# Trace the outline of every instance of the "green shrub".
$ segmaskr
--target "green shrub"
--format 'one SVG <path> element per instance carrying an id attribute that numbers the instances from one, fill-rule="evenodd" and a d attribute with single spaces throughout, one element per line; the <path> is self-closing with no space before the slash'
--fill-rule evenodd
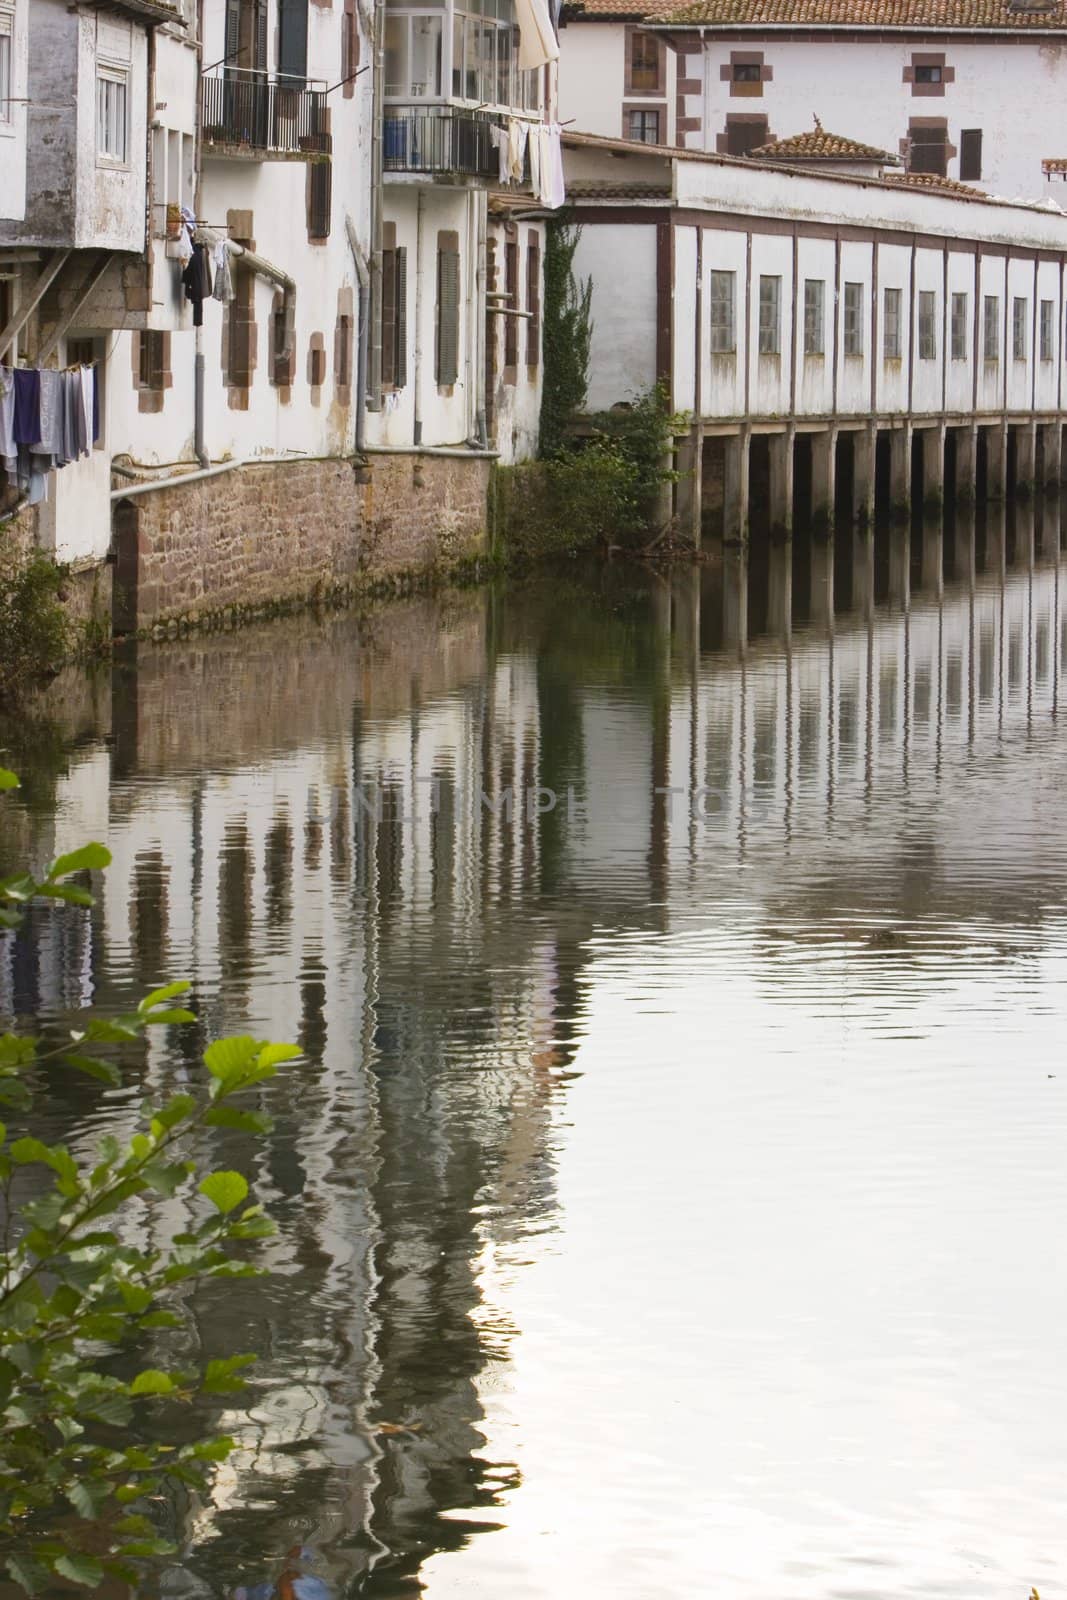
<path id="1" fill-rule="evenodd" d="M 553 458 L 563 446 L 570 421 L 584 406 L 587 394 L 592 326 L 591 314 L 592 280 L 578 281 L 572 267 L 582 231 L 560 219 L 547 225 L 544 265 L 544 300 L 542 320 L 543 380 L 540 422 L 540 449 L 543 457 Z"/>
<path id="2" fill-rule="evenodd" d="M 117 1056 L 153 1028 L 195 1020 L 177 1001 L 190 986 L 180 981 L 153 990 L 131 1014 L 109 1019 L 89 1014 L 64 1038 L 17 1030 L 0 1034 L 0 1104 L 8 1121 L 0 1129 L 0 1434 L 0 1566 L 30 1594 L 54 1586 L 56 1578 L 94 1589 L 109 1578 L 135 1585 L 141 1565 L 170 1551 L 147 1514 L 149 1500 L 171 1485 L 202 1489 L 213 1463 L 226 1459 L 233 1441 L 209 1436 L 175 1447 L 147 1439 L 137 1421 L 148 1412 L 203 1397 L 231 1397 L 252 1357 L 240 1354 L 210 1362 L 202 1372 L 146 1366 L 127 1379 L 115 1375 L 113 1357 L 125 1348 L 128 1366 L 139 1366 L 138 1351 L 155 1330 L 181 1327 L 181 1294 L 193 1281 L 254 1275 L 259 1269 L 240 1257 L 240 1247 L 274 1231 L 258 1206 L 246 1204 L 249 1185 L 238 1171 L 199 1172 L 188 1143 L 204 1129 L 219 1128 L 263 1135 L 270 1119 L 233 1103 L 299 1053 L 295 1047 L 241 1037 L 219 1040 L 204 1051 L 205 1093 L 179 1095 L 142 1108 L 141 1129 L 124 1143 L 108 1134 L 89 1163 L 78 1163 L 64 1144 L 48 1145 L 32 1134 L 34 1103 L 48 1094 L 50 1075 L 63 1066 L 112 1085 L 121 1081 Z M 95 842 L 56 860 L 41 879 L 25 871 L 0 880 L 0 939 L 12 936 L 28 903 L 41 898 L 86 907 L 92 896 L 71 877 L 109 865 L 107 848 Z M 141 1244 L 153 1196 L 169 1197 L 184 1191 L 196 1207 L 191 1225 L 168 1240 Z M 0 791 L 17 787 L 15 776 L 0 768 Z"/>
<path id="3" fill-rule="evenodd" d="M 71 625 L 61 602 L 65 574 L 63 570 L 42 557 L 36 557 L 27 564 L 0 565 L 0 700 L 11 699 L 21 687 L 55 672 L 70 653 L 72 641 Z"/>

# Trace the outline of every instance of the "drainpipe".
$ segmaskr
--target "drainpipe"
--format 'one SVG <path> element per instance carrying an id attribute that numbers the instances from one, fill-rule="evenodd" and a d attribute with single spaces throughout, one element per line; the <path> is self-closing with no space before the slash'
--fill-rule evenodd
<path id="1" fill-rule="evenodd" d="M 370 278 L 367 260 L 359 243 L 355 228 L 350 216 L 346 215 L 345 224 L 347 237 L 354 262 L 359 285 L 359 324 L 357 354 L 355 450 L 362 455 L 365 449 L 370 305 Z"/>
<path id="2" fill-rule="evenodd" d="M 422 331 L 423 327 L 422 304 L 423 264 L 422 255 L 424 192 L 421 186 L 417 193 L 415 267 L 416 294 L 415 301 L 414 380 L 413 411 L 413 445 L 420 448 L 422 441 L 421 377 L 422 369 Z"/>
<path id="3" fill-rule="evenodd" d="M 202 327 L 196 327 L 195 333 L 194 378 L 194 453 L 201 469 L 206 469 L 211 465 L 205 442 L 205 364 Z M 202 72 L 204 25 L 204 0 L 197 1 L 196 83 L 194 117 L 196 173 L 194 196 L 194 209 L 197 216 L 203 216 L 202 205 Z"/>
<path id="4" fill-rule="evenodd" d="M 474 341 L 475 375 L 474 391 L 476 396 L 475 421 L 475 435 L 479 449 L 488 449 L 485 376 L 486 363 L 484 346 L 486 315 L 487 210 L 488 196 L 485 188 L 476 192 L 476 280 Z"/>
<path id="5" fill-rule="evenodd" d="M 380 411 L 382 406 L 382 285 L 383 263 L 383 156 L 385 0 L 374 0 L 372 96 L 371 206 L 371 254 L 370 269 L 371 315 L 367 410 Z"/>

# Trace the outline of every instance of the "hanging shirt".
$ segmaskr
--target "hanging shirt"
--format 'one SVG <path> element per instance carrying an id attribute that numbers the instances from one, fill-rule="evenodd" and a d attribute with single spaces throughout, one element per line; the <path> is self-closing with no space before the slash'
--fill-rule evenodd
<path id="1" fill-rule="evenodd" d="M 15 390 L 13 369 L 0 367 L 0 465 L 7 473 L 10 478 L 14 478 L 17 470 L 17 447 L 14 435 L 14 410 Z"/>
<path id="2" fill-rule="evenodd" d="M 94 437 L 94 404 L 95 372 L 93 366 L 83 365 L 80 369 L 80 382 L 84 432 L 85 454 L 91 453 Z"/>
<path id="3" fill-rule="evenodd" d="M 542 201 L 548 208 L 557 209 L 565 203 L 565 189 L 562 158 L 561 129 L 557 122 L 540 128 L 541 160 L 540 184 Z"/>
<path id="4" fill-rule="evenodd" d="M 212 292 L 213 298 L 225 304 L 234 298 L 234 290 L 229 266 L 230 250 L 226 240 L 219 238 L 216 243 L 213 251 L 214 282 Z"/>
<path id="5" fill-rule="evenodd" d="M 509 174 L 513 182 L 522 182 L 525 175 L 526 160 L 529 132 L 529 124 L 518 119 L 512 119 L 509 123 Z"/>
<path id="6" fill-rule="evenodd" d="M 504 128 L 493 125 L 490 129 L 489 135 L 491 144 L 497 150 L 499 179 L 502 183 L 507 181 L 509 164 L 507 134 Z"/>
<path id="7" fill-rule="evenodd" d="M 34 452 L 41 455 L 58 456 L 62 443 L 63 419 L 63 373 L 50 369 L 42 369 L 39 374 L 40 384 L 40 431 L 39 442 Z"/>
<path id="8" fill-rule="evenodd" d="M 182 282 L 185 287 L 186 299 L 193 305 L 193 327 L 203 326 L 203 303 L 212 293 L 212 282 L 207 248 L 202 244 L 194 244 L 192 254 L 182 273 Z"/>

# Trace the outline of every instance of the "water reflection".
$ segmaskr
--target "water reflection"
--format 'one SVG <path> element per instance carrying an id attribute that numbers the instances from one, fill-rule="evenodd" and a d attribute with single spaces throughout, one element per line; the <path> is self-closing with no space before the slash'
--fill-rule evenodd
<path id="1" fill-rule="evenodd" d="M 154 1047 L 129 1089 L 105 1096 L 62 1085 L 47 1125 L 86 1149 L 105 1126 L 126 1129 L 143 1094 L 184 1086 L 206 1037 L 224 1029 L 300 1039 L 307 1060 L 264 1095 L 278 1130 L 249 1173 L 279 1225 L 266 1282 L 204 1290 L 193 1304 L 201 1353 L 260 1351 L 249 1402 L 221 1420 L 241 1445 L 204 1503 L 171 1508 L 183 1549 L 164 1591 L 288 1595 L 555 1592 L 634 1596 L 745 1580 L 745 1594 L 904 1593 L 933 1575 L 946 1594 L 998 1594 L 970 1559 L 935 1563 L 908 1522 L 891 1587 L 858 1578 L 849 1561 L 889 1559 L 878 1497 L 857 1505 L 817 1422 L 800 1416 L 790 1384 L 811 1383 L 828 1418 L 838 1400 L 812 1327 L 822 1312 L 797 1291 L 798 1321 L 776 1318 L 774 1300 L 794 1293 L 773 1229 L 807 1262 L 812 1248 L 790 1226 L 789 1128 L 820 1146 L 812 1107 L 824 1109 L 826 1193 L 847 1210 L 868 1207 L 885 1270 L 908 1274 L 899 1243 L 916 1192 L 955 1215 L 957 1191 L 914 1169 L 912 1196 L 884 1150 L 865 1168 L 842 1153 L 853 1118 L 898 1117 L 898 1040 L 927 1041 L 960 1022 L 959 994 L 1011 982 L 1050 1011 L 1042 968 L 1063 956 L 1065 870 L 1056 717 L 1067 630 L 1060 606 L 1060 507 L 1043 502 L 930 525 L 728 552 L 721 563 L 648 575 L 608 568 L 346 618 L 132 652 L 114 669 L 110 707 L 92 684 L 60 686 L 72 746 L 38 777 L 9 841 L 45 856 L 95 834 L 116 857 L 92 917 L 42 912 L 0 954 L 0 1012 L 117 1004 L 168 974 L 192 978 L 199 1023 Z M 691 1299 L 710 1237 L 741 1228 L 746 1154 L 762 1173 L 755 1246 L 769 1265 L 762 1285 L 722 1254 L 704 1302 Z M 761 1381 L 789 1419 L 792 1471 L 811 1470 L 810 1503 L 791 1512 L 761 1450 L 785 1448 L 757 1397 Z M 660 1426 L 675 1366 L 692 1382 L 677 1424 L 734 1440 L 738 1478 Z M 838 1022 L 866 1041 L 869 1102 L 838 1078 L 836 1111 L 811 1063 L 845 1064 Z M 927 1396 L 938 1370 L 912 1342 L 923 1300 L 893 1306 L 916 1395 Z M 715 1354 L 758 1420 L 703 1394 Z M 894 1435 L 892 1446 L 934 1497 L 948 1492 L 923 1450 Z M 869 1407 L 894 1358 L 849 1372 L 842 1387 Z M 1036 1152 L 1031 1191 L 1062 1202 L 1058 1170 Z M 729 1039 L 738 1076 L 708 1077 L 708 1043 Z M 578 1496 L 586 1529 L 581 1550 L 558 1527 Z M 845 1566 L 822 1523 L 852 1517 Z M 249 1151 L 217 1132 L 211 1156 L 240 1166 Z M 832 1207 L 811 1201 L 812 1238 L 838 1226 Z M 595 1418 L 560 1453 L 567 1411 Z M 179 1201 L 149 1219 L 161 1231 L 182 1222 Z M 1039 1521 L 1050 1492 L 1039 1473 L 1030 1486 Z M 629 1249 L 643 1262 L 643 1295 L 626 1269 Z M 578 1262 L 612 1314 L 585 1298 Z M 932 1312 L 922 1337 L 953 1340 Z M 839 1332 L 851 1317 L 827 1282 Z M 981 1092 L 1007 1118 L 998 1081 Z M 940 1096 L 940 1056 L 922 1082 Z M 1023 1274 L 1011 1293 L 1047 1293 Z M 1050 1525 L 1045 1563 L 1064 1553 Z"/>

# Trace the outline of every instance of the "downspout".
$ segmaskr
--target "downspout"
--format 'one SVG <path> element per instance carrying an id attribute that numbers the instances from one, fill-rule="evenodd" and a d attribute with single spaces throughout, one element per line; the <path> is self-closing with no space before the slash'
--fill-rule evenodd
<path id="1" fill-rule="evenodd" d="M 359 324 L 357 357 L 355 448 L 361 455 L 365 450 L 370 304 L 370 277 L 367 260 L 359 243 L 355 228 L 350 216 L 346 215 L 345 224 L 346 232 L 356 271 L 359 285 Z"/>
<path id="2" fill-rule="evenodd" d="M 382 287 L 383 265 L 383 152 L 385 0 L 374 0 L 372 98 L 371 203 L 371 250 L 370 273 L 371 322 L 366 410 L 380 411 L 382 406 Z"/>
<path id="3" fill-rule="evenodd" d="M 486 410 L 486 366 L 484 345 L 486 317 L 487 259 L 487 215 L 488 195 L 484 188 L 476 192 L 477 225 L 475 323 L 473 346 L 475 359 L 475 436 L 478 449 L 488 449 Z"/>
<path id="4" fill-rule="evenodd" d="M 205 364 L 202 326 L 197 326 L 195 331 L 194 378 L 194 453 L 201 469 L 206 469 L 211 465 L 205 442 Z M 197 9 L 196 73 L 195 130 L 196 176 L 194 208 L 197 215 L 201 216 L 202 148 L 202 68 L 204 25 L 204 0 L 198 0 Z"/>

